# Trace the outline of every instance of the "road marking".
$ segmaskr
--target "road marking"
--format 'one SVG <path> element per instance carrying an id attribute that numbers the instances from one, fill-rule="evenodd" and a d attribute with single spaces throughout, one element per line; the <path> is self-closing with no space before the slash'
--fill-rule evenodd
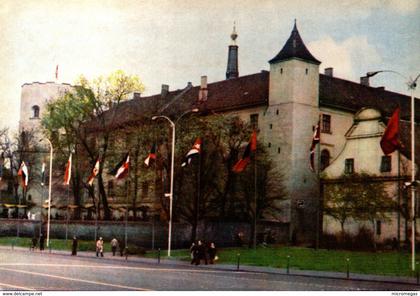
<path id="1" fill-rule="evenodd" d="M 99 266 L 103 268 L 110 269 L 128 269 L 137 270 L 152 271 L 181 272 L 208 273 L 208 274 L 212 273 L 212 276 L 220 277 L 224 275 L 217 274 L 222 270 L 207 270 L 185 269 L 179 269 L 171 268 L 173 269 L 163 268 L 146 268 L 140 267 L 120 266 L 106 265 L 96 264 L 88 266 L 84 265 L 62 264 L 40 263 L 0 263 L 0 266 L 33 266 L 56 267 L 66 267 L 89 268 L 93 268 Z M 322 284 L 312 283 L 298 282 L 294 285 L 299 285 L 308 287 L 331 288 L 335 289 L 339 288 L 343 288 L 343 286 L 339 285 Z M 289 284 L 292 282 L 283 280 L 259 279 L 253 278 L 252 281 L 272 282 Z M 224 270 L 221 272 L 230 272 L 233 274 L 237 274 L 241 273 L 252 274 L 250 273 L 258 274 L 258 272 L 245 272 L 228 270 Z M 41 274 L 42 275 L 60 278 L 62 277 L 53 275 Z M 112 286 L 112 284 L 101 283 L 103 284 Z M 120 286 L 116 285 L 119 287 L 132 288 L 130 287 Z M 25 271 L 21 271 L 25 273 L 29 273 L 31 272 Z M 90 282 L 85 280 L 79 280 L 83 281 Z M 97 283 L 96 281 L 91 283 Z"/>
<path id="2" fill-rule="evenodd" d="M 107 265 L 95 264 L 91 265 L 71 264 L 63 264 L 41 263 L 0 263 L 0 266 L 34 266 L 57 267 L 70 267 L 91 268 L 100 267 L 110 269 L 128 269 L 150 271 L 157 271 L 180 272 L 204 273 L 212 273 L 229 272 L 235 274 L 260 274 L 260 272 L 246 271 L 222 270 L 204 270 L 194 269 L 172 268 L 148 268 L 144 267 L 124 266 Z"/>
<path id="3" fill-rule="evenodd" d="M 0 286 L 4 286 L 10 288 L 15 288 L 19 290 L 32 290 L 34 289 L 26 287 L 14 285 L 4 283 L 0 283 Z"/>
<path id="4" fill-rule="evenodd" d="M 107 286 L 126 289 L 132 290 L 145 291 L 153 291 L 149 289 L 140 288 L 129 286 L 120 285 L 101 282 L 95 281 L 86 280 L 73 278 L 54 275 L 42 273 L 26 271 L 10 269 L 8 268 L 1 268 L 0 266 L 0 270 L 8 271 L 12 272 L 28 274 L 47 277 L 65 280 L 81 282 L 99 285 Z"/>

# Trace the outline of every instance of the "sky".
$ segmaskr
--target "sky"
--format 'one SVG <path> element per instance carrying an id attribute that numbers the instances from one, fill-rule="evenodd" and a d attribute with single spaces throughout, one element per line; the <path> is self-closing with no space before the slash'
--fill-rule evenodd
<path id="1" fill-rule="evenodd" d="M 159 93 L 162 84 L 168 84 L 171 90 L 183 88 L 190 82 L 199 86 L 201 75 L 207 75 L 209 83 L 225 79 L 227 52 L 234 21 L 238 35 L 240 76 L 269 70 L 268 61 L 278 53 L 290 35 L 295 18 L 300 33 L 307 47 L 316 58 L 321 61 L 320 73 L 327 67 L 334 67 L 334 76 L 357 82 L 367 71 L 382 70 L 395 70 L 407 77 L 416 77 L 420 72 L 420 0 L 414 0 L 254 0 L 136 0 L 73 0 L 53 1 L 43 0 L 0 0 L 0 127 L 18 128 L 21 87 L 23 83 L 54 81 L 56 65 L 59 65 L 58 82 L 73 83 L 81 73 L 88 78 L 106 75 L 118 69 L 139 76 L 146 88 L 144 95 Z M 408 94 L 406 81 L 397 75 L 384 73 L 371 79 L 372 86 L 383 86 L 387 89 Z M 419 98 L 419 89 L 414 93 Z"/>

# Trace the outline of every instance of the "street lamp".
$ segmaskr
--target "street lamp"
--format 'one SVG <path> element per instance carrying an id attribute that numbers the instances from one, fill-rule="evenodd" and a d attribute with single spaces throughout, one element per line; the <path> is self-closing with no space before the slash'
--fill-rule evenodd
<path id="1" fill-rule="evenodd" d="M 411 230 L 411 238 L 412 260 L 412 271 L 416 270 L 415 269 L 415 208 L 416 186 L 412 186 L 416 184 L 415 175 L 415 165 L 416 167 L 415 158 L 415 104 L 414 91 L 417 85 L 417 81 L 420 77 L 419 73 L 415 79 L 409 78 L 409 79 L 400 73 L 392 70 L 382 70 L 380 71 L 368 72 L 365 77 L 370 77 L 374 76 L 379 73 L 388 72 L 396 74 L 404 78 L 408 82 L 406 82 L 411 94 L 411 120 L 411 158 L 412 162 L 411 169 L 411 214 L 412 221 Z"/>
<path id="2" fill-rule="evenodd" d="M 195 113 L 199 111 L 197 108 L 195 108 L 191 110 L 188 110 L 178 117 L 174 124 L 174 122 L 166 116 L 162 115 L 152 117 L 152 120 L 157 120 L 155 119 L 161 118 L 165 119 L 169 122 L 172 129 L 172 142 L 171 167 L 170 188 L 170 192 L 165 194 L 166 197 L 169 197 L 170 205 L 169 221 L 168 240 L 168 257 L 170 257 L 171 247 L 172 225 L 172 219 L 173 197 L 173 189 L 174 169 L 175 147 L 175 127 L 177 122 L 185 115 L 189 113 L 194 112 Z"/>
<path id="3" fill-rule="evenodd" d="M 47 228 L 47 240 L 46 244 L 47 248 L 49 247 L 49 243 L 50 225 L 51 205 L 51 196 L 52 176 L 52 171 L 53 151 L 53 147 L 51 141 L 47 138 L 44 139 L 49 143 L 50 147 L 50 155 L 49 174 L 49 184 L 48 203 L 48 209 Z M 43 139 L 39 140 L 42 141 Z"/>

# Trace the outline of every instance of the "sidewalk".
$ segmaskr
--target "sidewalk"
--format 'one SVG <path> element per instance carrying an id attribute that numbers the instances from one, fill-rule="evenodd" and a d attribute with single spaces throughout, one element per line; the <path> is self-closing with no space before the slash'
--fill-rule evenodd
<path id="1" fill-rule="evenodd" d="M 283 268 L 264 267 L 258 266 L 240 265 L 238 270 L 238 265 L 228 264 L 200 265 L 198 266 L 192 265 L 187 261 L 183 261 L 177 258 L 171 257 L 173 258 L 161 257 L 159 264 L 157 258 L 148 258 L 135 256 L 121 257 L 118 253 L 115 257 L 109 252 L 102 258 L 98 258 L 98 260 L 109 260 L 135 262 L 153 265 L 177 266 L 190 267 L 196 269 L 218 270 L 262 273 L 283 275 L 292 276 L 315 277 L 324 278 L 339 279 L 343 280 L 347 279 L 347 274 L 340 272 L 319 271 L 301 270 L 291 268 L 288 274 L 287 269 Z M 414 277 L 384 276 L 378 275 L 358 274 L 349 272 L 349 280 L 368 281 L 374 282 L 395 283 L 403 284 L 418 285 L 418 279 Z M 14 247 L 14 251 L 21 251 L 32 252 L 49 255 L 71 256 L 71 251 L 55 250 L 51 250 L 46 249 L 42 252 L 37 249 L 34 251 L 30 251 L 29 248 L 19 247 Z M 97 258 L 95 252 L 82 251 L 78 251 L 77 257 L 88 258 Z M 12 250 L 11 246 L 0 246 L 0 249 L 5 250 Z"/>

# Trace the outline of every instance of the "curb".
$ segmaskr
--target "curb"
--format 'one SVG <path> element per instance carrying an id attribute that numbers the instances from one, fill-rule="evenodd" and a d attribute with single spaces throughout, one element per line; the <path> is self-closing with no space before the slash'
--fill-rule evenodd
<path id="1" fill-rule="evenodd" d="M 190 266 L 189 262 L 187 262 L 174 258 L 169 259 L 164 257 L 160 259 L 160 263 L 158 263 L 158 258 L 149 258 L 133 256 L 126 258 L 127 257 L 116 256 L 96 257 L 95 252 L 83 251 L 79 251 L 76 257 L 81 258 L 86 258 L 110 261 L 134 262 L 152 265 L 181 266 L 189 266 L 195 269 L 218 270 L 220 271 L 243 272 L 289 276 L 296 276 L 312 278 L 320 278 L 340 280 L 346 280 L 366 282 L 374 282 L 394 284 L 401 284 L 413 286 L 418 286 L 419 284 L 415 277 L 402 277 L 375 275 L 353 273 L 349 273 L 347 278 L 347 273 L 343 272 L 320 271 L 288 269 L 283 268 L 265 267 L 245 265 L 239 266 L 227 264 L 207 265 L 199 265 L 200 267 L 194 265 Z M 38 250 L 32 251 L 34 253 L 45 255 L 71 256 L 71 251 L 52 250 L 50 251 L 47 249 L 42 252 Z M 20 247 L 14 247 L 13 250 L 16 251 L 30 252 L 28 248 Z M 7 250 L 12 248 L 8 246 L 0 246 L 0 249 Z"/>

